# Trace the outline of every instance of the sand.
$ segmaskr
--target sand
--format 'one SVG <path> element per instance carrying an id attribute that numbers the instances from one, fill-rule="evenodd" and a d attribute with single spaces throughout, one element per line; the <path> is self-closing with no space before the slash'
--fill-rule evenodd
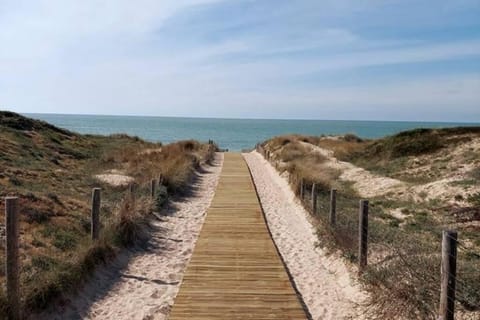
<path id="1" fill-rule="evenodd" d="M 298 201 L 285 178 L 281 177 L 273 167 L 256 152 L 252 152 L 244 155 L 251 170 L 267 220 L 270 229 L 274 240 L 299 292 L 303 299 L 313 319 L 362 319 L 362 304 L 368 297 L 366 293 L 355 280 L 354 269 L 349 265 L 337 254 L 328 255 L 320 248 L 316 247 L 317 238 L 314 227 L 309 221 L 308 214 Z"/>
<path id="2" fill-rule="evenodd" d="M 472 141 L 452 147 L 435 155 L 425 155 L 412 160 L 412 162 L 426 163 L 414 169 L 406 169 L 412 172 L 431 171 L 435 163 L 441 161 L 445 162 L 445 157 L 451 157 L 448 162 L 448 168 L 443 169 L 444 175 L 442 178 L 432 182 L 421 184 L 408 183 L 400 180 L 376 174 L 347 162 L 340 161 L 335 158 L 332 151 L 304 142 L 300 142 L 306 147 L 310 148 L 311 151 L 324 155 L 327 159 L 324 166 L 339 170 L 341 173 L 339 180 L 352 182 L 354 190 L 363 198 L 371 198 L 383 196 L 397 200 L 405 201 L 424 202 L 431 200 L 439 200 L 446 204 L 463 207 L 469 205 L 466 199 L 471 195 L 480 192 L 480 184 L 466 186 L 459 182 L 470 179 L 469 175 L 472 170 L 479 166 L 473 162 L 466 163 L 465 154 L 468 152 L 480 152 L 480 138 L 474 138 Z M 393 216 L 399 219 L 404 219 L 408 216 L 398 214 L 398 209 L 393 209 L 388 212 Z M 462 195 L 463 199 L 457 199 L 456 195 Z"/>
<path id="3" fill-rule="evenodd" d="M 131 177 L 126 175 L 109 173 L 107 173 L 103 174 L 95 175 L 95 178 L 100 181 L 104 183 L 108 184 L 114 187 L 120 187 L 127 186 L 135 180 Z"/>
<path id="4" fill-rule="evenodd" d="M 326 166 L 341 171 L 340 180 L 353 182 L 353 186 L 360 196 L 365 198 L 369 198 L 403 190 L 407 187 L 406 183 L 399 180 L 375 174 L 369 171 L 354 165 L 348 162 L 340 161 L 333 156 L 333 151 L 322 148 L 305 142 L 300 142 L 305 146 L 309 148 L 314 152 L 316 152 L 326 157 Z"/>
<path id="5" fill-rule="evenodd" d="M 114 187 L 125 187 L 129 185 L 130 183 L 134 182 L 134 178 L 125 174 L 123 171 L 115 169 L 110 169 L 112 170 L 108 170 L 101 174 L 94 175 L 94 178 L 101 182 L 108 184 Z"/>
<path id="6" fill-rule="evenodd" d="M 51 310 L 45 314 L 32 316 L 33 319 L 165 319 L 169 313 L 179 289 L 186 267 L 190 259 L 208 208 L 212 200 L 218 181 L 223 161 L 223 154 L 217 154 L 214 166 L 205 167 L 194 187 L 194 191 L 190 198 L 179 200 L 173 200 L 165 215 L 159 216 L 153 221 L 154 231 L 150 245 L 147 249 L 137 248 L 121 252 L 114 261 L 107 266 L 98 268 L 91 280 L 76 294 L 66 298 L 55 306 L 55 310 Z"/>

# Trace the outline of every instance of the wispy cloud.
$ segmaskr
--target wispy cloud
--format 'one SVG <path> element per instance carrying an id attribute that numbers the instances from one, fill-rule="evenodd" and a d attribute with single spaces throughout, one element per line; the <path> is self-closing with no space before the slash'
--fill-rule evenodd
<path id="1" fill-rule="evenodd" d="M 134 2 L 124 0 L 68 2 L 62 1 L 12 1 L 0 2 L 0 106 L 20 111 L 41 112 L 101 113 L 209 116 L 346 118 L 379 117 L 424 118 L 480 120 L 480 22 L 476 18 L 480 12 L 480 2 L 472 0 L 458 2 L 429 0 L 420 4 L 413 0 L 380 2 L 376 1 L 331 0 L 313 1 L 282 1 L 172 0 L 160 1 L 146 0 Z"/>

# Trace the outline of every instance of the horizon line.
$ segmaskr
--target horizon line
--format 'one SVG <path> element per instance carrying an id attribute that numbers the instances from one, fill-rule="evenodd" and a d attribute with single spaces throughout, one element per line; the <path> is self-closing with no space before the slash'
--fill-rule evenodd
<path id="1" fill-rule="evenodd" d="M 27 115 L 51 115 L 74 116 L 98 116 L 121 117 L 140 117 L 163 118 L 172 118 L 195 119 L 231 120 L 255 120 L 278 121 L 340 121 L 363 122 L 391 122 L 396 123 L 400 122 L 421 123 L 434 123 L 457 124 L 467 124 L 480 125 L 480 122 L 456 121 L 434 120 L 388 120 L 356 119 L 321 119 L 317 118 L 313 119 L 299 118 L 265 118 L 261 117 L 255 118 L 246 118 L 224 117 L 200 116 L 176 116 L 146 115 L 117 114 L 111 114 L 67 113 L 39 112 L 18 112 L 16 113 Z"/>

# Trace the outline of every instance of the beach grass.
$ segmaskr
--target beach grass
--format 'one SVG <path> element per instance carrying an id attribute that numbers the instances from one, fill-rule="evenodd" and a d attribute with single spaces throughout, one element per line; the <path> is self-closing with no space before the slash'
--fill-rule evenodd
<path id="1" fill-rule="evenodd" d="M 399 179 L 398 184 L 402 186 L 396 193 L 381 193 L 370 198 L 369 231 L 369 265 L 359 278 L 370 294 L 368 316 L 372 318 L 383 318 L 434 319 L 437 315 L 440 285 L 440 259 L 442 230 L 454 228 L 459 231 L 461 247 L 458 252 L 458 274 L 457 309 L 464 318 L 477 317 L 480 311 L 480 270 L 480 248 L 478 223 L 480 219 L 479 193 L 474 192 L 480 185 L 478 178 L 480 128 L 452 128 L 448 129 L 423 129 L 408 131 L 392 136 L 374 140 L 364 140 L 353 135 L 316 137 L 293 135 L 275 137 L 262 143 L 261 147 L 268 153 L 270 161 L 281 174 L 287 171 L 292 188 L 300 197 L 300 184 L 302 180 L 305 187 L 303 204 L 318 225 L 317 232 L 319 245 L 332 253 L 339 251 L 348 262 L 358 263 L 358 220 L 359 202 L 362 198 L 354 182 L 341 178 L 343 166 L 337 161 L 347 161 L 380 177 Z M 434 197 L 426 191 L 415 192 L 415 188 L 437 182 L 453 176 L 460 191 L 450 197 Z M 329 221 L 330 188 L 337 188 L 337 223 L 333 228 Z M 318 196 L 318 212 L 312 212 L 310 191 L 312 184 L 316 184 Z"/>
<path id="2" fill-rule="evenodd" d="M 40 310 L 64 293 L 73 290 L 86 280 L 98 264 L 107 263 L 122 247 L 140 244 L 148 238 L 150 212 L 161 210 L 168 197 L 186 192 L 194 179 L 200 163 L 212 161 L 216 145 L 192 141 L 182 141 L 166 145 L 144 141 L 139 138 L 121 134 L 108 136 L 82 135 L 58 128 L 44 122 L 27 118 L 11 112 L 0 112 L 0 198 L 0 210 L 4 211 L 4 196 L 18 196 L 20 212 L 20 245 L 22 308 L 27 312 Z M 101 214 L 101 238 L 95 242 L 90 241 L 90 226 L 91 192 L 94 187 L 101 188 L 102 197 Z M 97 179 L 97 174 L 116 175 L 128 177 L 135 187 L 135 199 L 131 196 L 128 184 L 118 185 Z M 7 311 L 5 290 L 0 291 L 0 317 L 4 317 Z M 153 199 L 150 193 L 151 179 L 158 179 L 162 175 L 162 185 L 158 187 Z M 3 238 L 0 247 L 0 263 L 6 254 Z M 3 268 L 0 272 L 0 282 L 5 288 L 5 275 Z M 4 216 L 1 217 L 0 226 L 4 228 Z"/>

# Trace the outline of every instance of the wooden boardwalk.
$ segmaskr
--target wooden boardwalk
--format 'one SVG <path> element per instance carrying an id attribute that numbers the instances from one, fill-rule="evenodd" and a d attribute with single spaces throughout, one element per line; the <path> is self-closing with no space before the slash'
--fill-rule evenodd
<path id="1" fill-rule="evenodd" d="M 188 319 L 307 319 L 306 315 L 293 288 L 268 231 L 247 166 L 241 154 L 226 153 L 223 167 L 216 193 L 202 229 L 170 316 L 169 320 Z"/>

